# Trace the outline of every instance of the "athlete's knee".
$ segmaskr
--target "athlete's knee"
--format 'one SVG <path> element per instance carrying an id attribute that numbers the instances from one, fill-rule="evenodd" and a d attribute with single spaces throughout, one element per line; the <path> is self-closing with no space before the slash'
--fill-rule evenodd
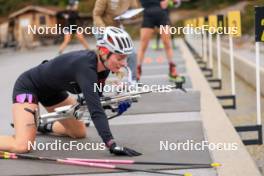
<path id="1" fill-rule="evenodd" d="M 81 131 L 77 132 L 69 132 L 69 134 L 68 135 L 72 138 L 77 139 L 81 139 L 86 137 L 86 132 L 84 131 Z"/>
<path id="2" fill-rule="evenodd" d="M 86 136 L 86 128 L 84 124 L 82 125 L 81 125 L 77 128 L 76 129 L 76 130 L 67 131 L 67 134 L 72 138 L 78 139 L 85 138 Z"/>
<path id="3" fill-rule="evenodd" d="M 29 144 L 28 142 L 24 142 L 22 143 L 16 143 L 13 145 L 11 150 L 13 151 L 11 152 L 20 153 L 27 153 L 32 149 Z"/>

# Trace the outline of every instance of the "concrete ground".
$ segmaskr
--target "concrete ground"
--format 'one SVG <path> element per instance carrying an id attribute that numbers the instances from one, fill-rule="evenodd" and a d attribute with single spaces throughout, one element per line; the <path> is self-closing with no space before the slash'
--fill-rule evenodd
<path id="1" fill-rule="evenodd" d="M 159 160 L 175 162 L 201 162 L 206 163 L 215 162 L 219 162 L 224 165 L 217 169 L 170 170 L 173 168 L 158 166 L 160 167 L 146 166 L 139 168 L 152 169 L 160 169 L 175 173 L 191 173 L 195 176 L 213 176 L 218 175 L 223 176 L 230 175 L 234 176 L 249 175 L 260 175 L 252 161 L 223 111 L 202 75 L 186 47 L 182 41 L 178 41 L 180 46 L 175 51 L 177 57 L 175 60 L 181 59 L 186 61 L 178 65 L 187 68 L 181 73 L 191 78 L 188 88 L 189 92 L 185 97 L 183 92 L 177 91 L 172 92 L 164 99 L 163 95 L 149 95 L 152 99 L 142 97 L 142 101 L 146 101 L 153 109 L 142 106 L 140 114 L 137 114 L 137 106 L 133 107 L 123 116 L 110 121 L 110 124 L 114 134 L 120 142 L 128 146 L 133 146 L 145 154 L 134 159 L 139 161 L 148 160 Z M 0 97 L 3 99 L 0 102 L 0 107 L 6 107 L 0 109 L 0 134 L 12 134 L 14 130 L 8 125 L 11 121 L 11 99 L 12 87 L 17 76 L 22 72 L 39 63 L 43 60 L 52 58 L 57 55 L 57 47 L 45 47 L 30 51 L 5 53 L 0 56 L 0 61 L 1 65 L 0 70 L 1 90 Z M 68 166 L 56 165 L 49 163 L 44 163 L 28 161 L 16 161 L 0 160 L 0 175 L 88 175 L 153 175 L 155 174 L 137 173 L 112 173 L 114 170 L 109 170 Z M 161 140 L 178 141 L 194 140 L 196 142 L 201 142 L 207 140 L 214 143 L 221 142 L 233 142 L 238 144 L 238 150 L 234 151 L 210 150 L 206 149 L 203 151 L 188 150 L 190 151 L 179 150 L 159 151 L 159 145 Z M 64 151 L 33 151 L 32 154 L 57 157 L 78 157 L 117 158 L 112 156 L 106 151 L 76 151 L 72 152 Z M 165 80 L 164 73 L 159 73 L 155 67 L 155 73 L 149 66 L 161 64 L 156 61 L 144 64 L 144 74 L 151 70 L 153 74 L 147 76 L 146 79 Z M 93 127 L 89 127 L 88 138 L 80 142 L 91 141 L 98 142 L 100 140 Z M 51 141 L 55 137 L 42 136 L 38 136 L 38 141 Z M 81 49 L 81 45 L 71 45 L 66 51 Z M 157 55 L 153 55 L 153 51 L 149 49 L 146 55 L 154 60 Z M 161 52 L 157 52 L 161 58 L 165 56 Z M 166 60 L 162 59 L 162 64 L 166 64 Z M 65 137 L 60 140 L 70 140 Z M 176 97 L 181 97 L 179 102 Z M 162 106 L 165 102 L 169 105 Z M 165 100 L 160 101 L 161 97 Z"/>
<path id="2" fill-rule="evenodd" d="M 228 110 L 225 112 L 229 115 L 230 120 L 234 126 L 239 126 L 251 124 L 256 124 L 256 92 L 254 88 L 248 84 L 243 81 L 240 77 L 236 76 L 237 96 L 237 103 L 238 105 L 236 110 Z M 263 176 L 264 174 L 264 146 L 262 145 L 250 145 L 252 146 L 247 146 L 247 148 L 249 152 L 254 159 L 262 174 Z M 224 86 L 222 91 L 215 91 L 216 94 L 219 95 L 223 94 L 227 94 L 229 89 L 231 85 L 230 84 L 229 78 L 230 72 L 228 68 L 227 67 L 223 67 L 224 74 L 223 75 L 223 84 Z M 242 139 L 245 139 L 256 138 L 256 133 L 252 132 L 254 133 L 240 134 Z M 264 98 L 262 95 L 261 100 L 261 107 L 262 113 L 263 115 L 264 113 Z M 262 123 L 264 120 L 264 116 L 262 115 Z"/>
<path id="3" fill-rule="evenodd" d="M 233 110 L 226 110 L 226 113 L 234 126 L 252 125 L 256 124 L 256 90 L 253 85 L 247 83 L 244 79 L 240 77 L 237 73 L 235 76 L 236 85 L 237 101 L 237 109 Z M 264 154 L 264 145 L 251 145 L 246 147 L 253 158 L 260 170 L 263 176 L 264 174 L 264 160 L 263 162 Z M 222 64 L 223 88 L 220 90 L 214 90 L 215 94 L 219 96 L 226 95 L 230 94 L 231 85 L 230 78 L 230 69 L 224 63 Z M 253 46 L 244 46 L 239 47 L 235 47 L 235 51 L 234 56 L 246 59 L 251 62 L 255 64 L 255 55 Z M 250 133 L 241 133 L 240 135 L 242 139 L 253 139 L 257 137 L 255 131 Z M 264 97 L 261 95 L 261 113 L 264 114 Z M 241 70 L 241 74 L 249 75 L 243 70 Z M 217 64 L 215 60 L 214 64 L 214 68 L 217 68 Z M 217 69 L 214 69 L 214 75 L 217 75 Z M 256 78 L 248 77 L 254 82 Z M 261 60 L 261 65 L 263 68 L 263 60 Z M 262 114 L 262 122 L 264 121 L 264 117 Z M 259 54 L 263 57 L 263 52 Z M 261 82 L 263 82 L 263 77 L 261 77 Z M 263 44 L 260 44 L 262 47 L 263 49 Z M 224 46 L 227 47 L 228 45 Z"/>

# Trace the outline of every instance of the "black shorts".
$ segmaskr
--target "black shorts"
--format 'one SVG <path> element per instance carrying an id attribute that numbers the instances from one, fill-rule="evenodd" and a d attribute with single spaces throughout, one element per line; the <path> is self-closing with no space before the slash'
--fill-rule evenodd
<path id="1" fill-rule="evenodd" d="M 12 99 L 13 103 L 17 103 L 17 96 L 23 94 L 29 94 L 33 95 L 34 102 L 33 103 L 37 104 L 39 101 L 43 106 L 47 107 L 55 105 L 65 100 L 69 95 L 66 91 L 42 91 L 37 88 L 34 84 L 28 72 L 26 72 L 19 76 L 19 77 L 16 81 L 16 82 L 13 89 Z"/>
<path id="2" fill-rule="evenodd" d="M 160 25 L 168 25 L 170 24 L 169 19 L 168 12 L 164 10 L 159 7 L 152 7 L 144 10 L 143 19 L 142 28 L 151 28 L 160 27 Z"/>

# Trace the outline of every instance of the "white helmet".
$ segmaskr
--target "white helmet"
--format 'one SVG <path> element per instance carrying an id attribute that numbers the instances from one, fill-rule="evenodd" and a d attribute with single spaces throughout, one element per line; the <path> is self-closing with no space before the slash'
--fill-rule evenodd
<path id="1" fill-rule="evenodd" d="M 102 37 L 101 35 L 97 41 L 97 46 L 106 47 L 110 52 L 118 54 L 122 54 L 127 55 L 131 54 L 134 48 L 131 38 L 127 32 L 122 29 L 115 27 L 109 26 L 111 27 L 106 27 L 103 32 Z"/>

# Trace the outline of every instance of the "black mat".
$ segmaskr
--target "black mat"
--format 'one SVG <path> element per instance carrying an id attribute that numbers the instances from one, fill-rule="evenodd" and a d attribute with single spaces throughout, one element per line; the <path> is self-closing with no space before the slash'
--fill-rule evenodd
<path id="1" fill-rule="evenodd" d="M 144 73 L 144 75 L 150 75 L 163 74 L 167 74 L 169 73 L 169 69 L 168 65 L 164 66 L 156 67 L 147 66 L 143 67 L 142 70 Z M 187 70 L 185 66 L 180 65 L 178 66 L 177 67 L 177 73 L 182 74 L 182 73 L 186 73 Z"/>
<path id="2" fill-rule="evenodd" d="M 168 141 L 169 143 L 184 142 L 188 140 L 193 140 L 196 142 L 200 142 L 204 140 L 202 126 L 201 122 L 178 122 L 176 123 L 146 124 L 138 125 L 132 125 L 112 126 L 113 133 L 118 142 L 126 146 L 129 146 L 145 154 L 139 157 L 129 158 L 130 159 L 134 159 L 140 161 L 145 161 L 149 160 L 154 161 L 181 162 L 208 163 L 212 162 L 208 150 L 200 151 L 168 150 L 170 151 L 160 150 L 160 141 Z M 31 161 L 21 160 L 0 160 L 0 175 L 43 175 L 60 174 L 64 175 L 69 174 L 93 173 L 110 172 L 112 170 L 99 169 L 57 164 L 52 164 L 48 162 Z M 110 155 L 108 151 L 75 151 L 35 151 L 30 154 L 53 157 L 62 157 L 60 158 L 69 157 L 94 158 L 129 159 L 126 157 L 115 157 Z M 90 127 L 88 130 L 89 137 L 83 140 L 76 140 L 83 143 L 87 142 L 92 143 L 96 143 L 101 142 L 94 128 Z M 48 142 L 54 142 L 54 140 L 59 139 L 63 142 L 69 142 L 69 138 L 58 138 L 47 136 L 40 136 L 37 141 Z M 144 166 L 126 166 L 129 167 L 133 167 L 149 169 L 166 169 L 171 167 L 163 166 Z"/>
<path id="3" fill-rule="evenodd" d="M 174 85 L 174 83 L 169 81 L 169 78 L 167 74 L 162 75 L 158 76 L 160 75 L 155 76 L 157 75 L 145 75 L 145 73 L 143 73 L 141 78 L 140 81 L 142 83 L 148 85 Z M 182 76 L 185 76 L 186 81 L 183 86 L 185 88 L 192 88 L 192 85 L 190 77 L 189 77 L 185 75 Z"/>
<path id="4" fill-rule="evenodd" d="M 151 63 L 146 63 L 147 61 L 146 62 L 147 58 L 143 63 L 143 66 L 147 65 L 147 66 L 151 65 L 149 66 L 156 65 L 168 65 L 168 64 L 167 60 L 165 60 L 161 63 L 157 62 L 155 58 L 153 58 Z M 174 61 L 177 66 L 181 65 L 185 65 L 186 64 L 185 60 L 181 59 L 174 59 Z"/>
<path id="5" fill-rule="evenodd" d="M 164 50 L 160 50 L 156 51 L 154 50 L 150 50 L 146 52 L 145 57 L 145 58 L 149 57 L 155 60 L 156 59 L 161 57 L 164 58 L 165 62 L 166 61 L 168 60 L 165 58 L 167 58 L 166 54 Z M 173 54 L 173 59 L 174 61 L 178 60 L 182 60 L 185 61 L 182 56 L 182 55 L 179 50 L 175 50 Z"/>
<path id="6" fill-rule="evenodd" d="M 201 108 L 200 107 L 200 93 L 197 91 L 188 91 L 188 93 L 184 93 L 179 91 L 171 91 L 173 92 L 165 93 L 153 93 L 150 95 L 142 95 L 137 103 L 133 103 L 132 107 L 124 114 L 142 114 L 159 113 L 180 112 L 199 112 Z"/>

